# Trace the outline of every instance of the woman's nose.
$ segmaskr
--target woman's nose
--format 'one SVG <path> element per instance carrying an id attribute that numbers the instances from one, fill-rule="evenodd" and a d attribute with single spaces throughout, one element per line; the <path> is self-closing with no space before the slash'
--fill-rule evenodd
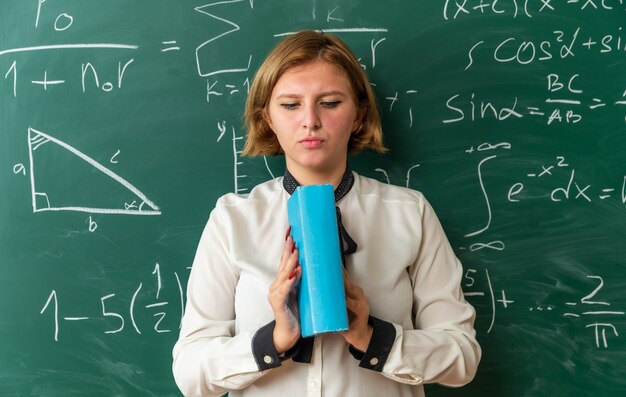
<path id="1" fill-rule="evenodd" d="M 321 122 L 318 112 L 318 110 L 314 104 L 312 105 L 308 105 L 303 108 L 304 111 L 303 116 L 303 120 L 302 124 L 304 128 L 308 129 L 313 130 L 320 128 Z"/>

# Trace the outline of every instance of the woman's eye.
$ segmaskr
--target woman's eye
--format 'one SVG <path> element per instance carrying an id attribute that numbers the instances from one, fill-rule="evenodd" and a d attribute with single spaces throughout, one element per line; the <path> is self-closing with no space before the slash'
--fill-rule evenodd
<path id="1" fill-rule="evenodd" d="M 281 106 L 286 109 L 288 110 L 292 110 L 297 108 L 298 104 L 296 103 L 282 103 Z"/>
<path id="2" fill-rule="evenodd" d="M 342 102 L 340 101 L 323 101 L 325 102 L 321 102 L 321 106 L 325 107 L 326 108 L 336 108 Z"/>

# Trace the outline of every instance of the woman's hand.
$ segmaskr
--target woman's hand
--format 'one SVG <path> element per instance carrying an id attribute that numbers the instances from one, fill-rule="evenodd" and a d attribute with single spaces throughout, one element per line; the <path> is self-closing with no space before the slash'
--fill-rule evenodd
<path id="1" fill-rule="evenodd" d="M 359 350 L 365 352 L 371 340 L 373 329 L 368 323 L 370 313 L 368 300 L 363 289 L 351 281 L 347 272 L 344 267 L 343 271 L 344 285 L 346 296 L 346 303 L 348 311 L 349 329 L 342 334 L 347 343 Z"/>
<path id="2" fill-rule="evenodd" d="M 268 299 L 274 313 L 276 323 L 273 333 L 273 337 L 275 349 L 278 354 L 282 354 L 294 346 L 299 339 L 301 334 L 298 315 L 297 302 L 297 294 L 296 287 L 301 276 L 302 270 L 298 262 L 298 251 L 292 238 L 289 234 L 290 230 L 288 228 L 286 240 L 278 271 L 277 277 L 270 287 Z"/>

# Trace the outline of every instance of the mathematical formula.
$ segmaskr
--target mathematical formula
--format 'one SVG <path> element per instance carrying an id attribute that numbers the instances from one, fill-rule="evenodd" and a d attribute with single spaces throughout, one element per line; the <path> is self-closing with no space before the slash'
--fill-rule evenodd
<path id="1" fill-rule="evenodd" d="M 451 96 L 446 102 L 446 107 L 450 116 L 441 120 L 445 124 L 449 124 L 461 122 L 476 122 L 487 119 L 502 121 L 509 119 L 532 117 L 541 118 L 547 125 L 558 124 L 577 124 L 583 120 L 582 110 L 600 111 L 606 109 L 608 105 L 612 107 L 626 107 L 626 91 L 616 90 L 616 97 L 608 101 L 594 96 L 582 97 L 584 90 L 575 85 L 579 78 L 580 74 L 575 74 L 566 79 L 562 79 L 559 75 L 553 73 L 546 76 L 548 96 L 540 106 L 528 106 L 524 108 L 518 106 L 519 98 L 514 96 L 507 104 L 499 104 L 489 100 L 478 99 L 475 93 L 471 93 L 468 98 L 458 94 Z"/>
<path id="2" fill-rule="evenodd" d="M 595 10 L 608 12 L 619 11 L 625 11 L 624 4 L 624 0 L 569 0 L 565 1 L 551 0 L 495 0 L 491 1 L 477 0 L 446 0 L 443 9 L 443 18 L 446 20 L 455 20 L 474 15 L 483 15 L 488 14 L 499 17 L 528 18 L 537 17 L 543 15 L 555 14 L 566 9 L 572 9 L 576 11 L 582 11 L 591 12 Z M 586 14 L 581 13 L 581 18 Z"/>
<path id="3" fill-rule="evenodd" d="M 72 308 L 68 308 L 66 302 L 66 294 L 52 289 L 41 309 L 40 314 L 47 317 L 52 316 L 53 330 L 53 337 L 55 341 L 59 341 L 62 330 L 66 327 L 72 327 L 72 323 L 88 322 L 92 320 L 106 318 L 111 324 L 111 328 L 101 331 L 105 334 L 115 334 L 126 331 L 135 332 L 140 335 L 148 329 L 157 333 L 167 333 L 177 330 L 167 326 L 172 322 L 165 319 L 175 315 L 180 325 L 184 311 L 183 285 L 177 272 L 171 272 L 176 282 L 178 302 L 165 301 L 160 295 L 163 288 L 161 267 L 157 262 L 152 273 L 156 290 L 154 296 L 145 294 L 144 282 L 139 282 L 132 295 L 129 305 L 124 312 L 114 310 L 109 307 L 115 304 L 119 292 L 112 293 L 99 297 L 94 297 L 94 301 L 99 301 L 102 309 L 98 314 L 90 313 L 76 313 Z M 137 314 L 140 310 L 150 313 L 154 319 L 147 324 L 141 324 L 137 319 Z M 133 328 L 129 327 L 129 321 Z"/>

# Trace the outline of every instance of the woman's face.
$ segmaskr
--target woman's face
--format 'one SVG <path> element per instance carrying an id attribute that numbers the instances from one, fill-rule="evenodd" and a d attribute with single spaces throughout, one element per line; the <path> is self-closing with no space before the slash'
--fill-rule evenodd
<path id="1" fill-rule="evenodd" d="M 305 173 L 332 176 L 344 170 L 347 163 L 348 144 L 351 133 L 359 124 L 359 113 L 349 81 L 340 69 L 326 61 L 314 61 L 285 71 L 276 84 L 272 92 L 266 116 L 267 122 L 276 135 L 285 155 L 287 168 L 296 176 Z"/>

